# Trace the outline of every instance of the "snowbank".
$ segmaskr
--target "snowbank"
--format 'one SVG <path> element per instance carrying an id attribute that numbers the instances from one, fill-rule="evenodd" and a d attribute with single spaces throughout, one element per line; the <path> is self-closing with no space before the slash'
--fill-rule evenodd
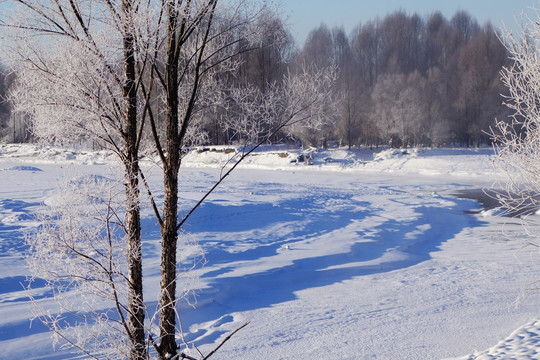
<path id="1" fill-rule="evenodd" d="M 372 150 L 368 149 L 353 150 L 339 149 L 310 149 L 306 150 L 292 149 L 285 149 L 275 150 L 264 148 L 245 159 L 241 166 L 245 168 L 272 169 L 291 169 L 299 166 L 307 167 L 311 170 L 363 170 L 375 172 L 384 172 L 443 176 L 492 177 L 493 173 L 492 156 L 493 158 L 493 149 L 409 149 L 405 150 L 393 149 Z M 206 148 L 193 150 L 184 158 L 183 163 L 191 167 L 208 167 L 223 166 L 235 162 L 242 153 L 242 148 Z"/>
<path id="2" fill-rule="evenodd" d="M 422 175 L 483 178 L 493 179 L 493 149 L 465 149 L 461 148 L 449 149 L 371 149 L 365 148 L 348 150 L 343 148 L 329 149 L 292 149 L 282 145 L 280 146 L 263 146 L 244 159 L 239 167 L 248 169 L 287 170 L 302 169 L 308 171 L 364 171 Z M 9 158 L 25 161 L 48 163 L 73 163 L 89 165 L 107 164 L 115 161 L 115 155 L 108 151 L 78 151 L 58 147 L 27 144 L 0 144 L 0 158 Z M 229 166 L 237 162 L 246 149 L 236 146 L 209 146 L 194 148 L 182 158 L 182 165 L 193 168 L 217 168 Z"/>
<path id="3" fill-rule="evenodd" d="M 47 163 L 52 163 L 69 162 L 90 165 L 95 165 L 109 163 L 115 160 L 114 153 L 107 151 L 94 151 L 76 150 L 52 146 L 46 146 L 31 144 L 0 144 L 0 158 L 8 158 L 17 159 L 21 161 L 27 161 Z"/>
<path id="4" fill-rule="evenodd" d="M 512 334 L 491 348 L 484 351 L 477 351 L 473 354 L 459 358 L 453 360 L 482 360 L 505 359 L 538 359 L 540 354 L 540 320 L 534 320 L 513 332 Z"/>

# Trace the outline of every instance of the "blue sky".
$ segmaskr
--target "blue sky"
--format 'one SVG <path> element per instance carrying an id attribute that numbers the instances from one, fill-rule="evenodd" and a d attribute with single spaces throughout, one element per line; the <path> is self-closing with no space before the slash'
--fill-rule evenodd
<path id="1" fill-rule="evenodd" d="M 308 33 L 322 22 L 326 23 L 329 27 L 342 26 L 348 34 L 356 25 L 378 17 L 382 18 L 386 15 L 400 9 L 410 14 L 417 13 L 422 16 L 428 15 L 436 11 L 440 12 L 449 19 L 457 10 L 464 10 L 468 12 L 482 24 L 489 20 L 496 28 L 500 28 L 503 24 L 510 28 L 515 27 L 516 21 L 524 9 L 531 14 L 531 7 L 535 6 L 540 2 L 536 0 L 393 0 L 281 0 L 284 15 L 288 17 L 291 31 L 300 45 L 302 45 Z"/>

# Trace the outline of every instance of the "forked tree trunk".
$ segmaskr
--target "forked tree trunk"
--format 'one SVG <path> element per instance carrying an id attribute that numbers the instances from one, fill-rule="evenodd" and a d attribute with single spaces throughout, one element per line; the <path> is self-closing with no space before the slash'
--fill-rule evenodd
<path id="1" fill-rule="evenodd" d="M 126 213 L 125 218 L 126 228 L 128 279 L 128 320 L 130 343 L 130 360 L 142 360 L 147 358 L 144 324 L 145 315 L 144 311 L 142 273 L 141 229 L 140 218 L 139 189 L 138 177 L 139 171 L 137 140 L 137 100 L 136 77 L 136 63 L 134 45 L 134 37 L 126 21 L 131 12 L 132 0 L 122 0 L 122 6 L 125 31 L 123 40 L 125 81 L 123 90 L 124 104 L 125 109 L 124 130 L 125 160 L 124 158 L 126 189 Z"/>

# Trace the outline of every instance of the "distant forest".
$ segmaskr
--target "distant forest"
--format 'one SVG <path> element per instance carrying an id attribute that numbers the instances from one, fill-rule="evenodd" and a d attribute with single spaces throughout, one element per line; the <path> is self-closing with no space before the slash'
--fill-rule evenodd
<path id="1" fill-rule="evenodd" d="M 336 66 L 339 76 L 334 89 L 339 100 L 337 111 L 329 116 L 334 120 L 324 128 L 276 135 L 274 142 L 298 142 L 308 146 L 370 146 L 389 145 L 395 147 L 424 146 L 479 146 L 490 143 L 489 136 L 485 133 L 497 118 L 502 119 L 508 116 L 508 111 L 502 103 L 505 89 L 500 80 L 500 69 L 511 61 L 494 28 L 488 23 L 481 25 L 466 12 L 460 11 L 448 20 L 439 11 L 426 17 L 399 11 L 385 17 L 359 25 L 348 35 L 342 28 L 329 29 L 324 23 L 310 32 L 303 46 L 298 47 L 283 22 L 275 23 L 274 33 L 268 33 L 266 43 L 260 48 L 241 54 L 242 67 L 236 77 L 222 80 L 238 84 L 248 84 L 263 90 L 281 82 L 285 74 L 299 68 L 302 64 L 320 67 Z M 11 107 L 6 98 L 16 74 L 3 67 L 0 78 L 0 135 L 4 142 L 31 142 L 29 118 L 20 114 L 11 116 Z M 222 122 L 223 114 L 208 112 L 201 125 L 207 144 L 232 144 L 245 142 L 238 133 L 232 131 Z"/>

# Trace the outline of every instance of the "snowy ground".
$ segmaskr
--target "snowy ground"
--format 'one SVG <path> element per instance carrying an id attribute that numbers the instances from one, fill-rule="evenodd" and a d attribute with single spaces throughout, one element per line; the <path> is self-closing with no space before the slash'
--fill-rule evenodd
<path id="1" fill-rule="evenodd" d="M 207 265 L 197 270 L 197 309 L 184 305 L 181 310 L 183 327 L 190 330 L 186 340 L 194 342 L 203 352 L 247 320 L 252 322 L 220 350 L 218 359 L 537 359 L 540 336 L 538 293 L 523 291 L 540 276 L 536 249 L 523 246 L 526 240 L 518 219 L 493 217 L 475 201 L 453 197 L 457 192 L 490 186 L 493 180 L 490 150 L 454 150 L 382 151 L 374 155 L 367 150 L 351 153 L 337 149 L 304 155 L 301 163 L 300 152 L 274 148 L 254 155 L 233 174 L 191 219 L 188 226 L 189 238 L 197 240 L 206 253 Z M 32 307 L 21 285 L 25 279 L 23 232 L 37 226 L 31 214 L 55 194 L 57 181 L 81 173 L 109 176 L 115 169 L 109 153 L 83 153 L 51 148 L 6 145 L 0 147 L 0 359 L 62 359 L 74 357 L 67 352 L 51 349 L 49 333 L 38 323 L 27 320 Z M 187 156 L 181 189 L 183 212 L 197 200 L 219 175 L 220 165 L 232 154 L 222 149 L 202 149 Z M 145 287 L 150 290 L 158 286 L 159 233 L 150 214 L 143 219 L 147 229 L 144 234 Z M 43 303 L 50 301 L 48 291 L 38 285 L 33 294 Z M 153 172 L 149 180 L 157 186 L 160 174 Z"/>

